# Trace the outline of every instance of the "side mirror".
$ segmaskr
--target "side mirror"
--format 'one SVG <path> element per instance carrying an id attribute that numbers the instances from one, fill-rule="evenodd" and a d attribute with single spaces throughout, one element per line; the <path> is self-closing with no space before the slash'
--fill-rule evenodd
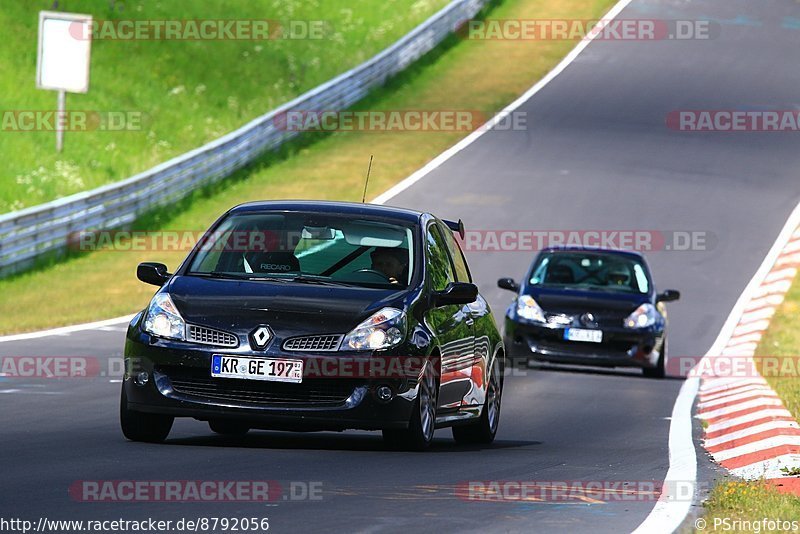
<path id="1" fill-rule="evenodd" d="M 171 274 L 167 272 L 167 268 L 164 264 L 152 262 L 143 262 L 138 265 L 137 270 L 137 278 L 143 282 L 161 287 L 169 280 Z"/>
<path id="2" fill-rule="evenodd" d="M 450 282 L 444 290 L 434 293 L 434 301 L 436 306 L 440 306 L 456 304 L 466 304 L 474 302 L 478 296 L 478 288 L 475 284 L 462 282 Z"/>
<path id="3" fill-rule="evenodd" d="M 497 282 L 498 288 L 504 289 L 515 292 L 519 291 L 519 285 L 511 278 L 500 278 Z"/>
<path id="4" fill-rule="evenodd" d="M 680 292 L 672 289 L 668 289 L 661 293 L 656 296 L 656 302 L 664 302 L 675 301 L 680 298 Z"/>

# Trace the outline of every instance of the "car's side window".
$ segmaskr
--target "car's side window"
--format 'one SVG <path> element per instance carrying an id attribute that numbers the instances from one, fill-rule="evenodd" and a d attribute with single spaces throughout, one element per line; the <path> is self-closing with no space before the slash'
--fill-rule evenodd
<path id="1" fill-rule="evenodd" d="M 439 291 L 445 289 L 447 284 L 454 281 L 454 276 L 448 253 L 439 230 L 437 226 L 432 224 L 428 228 L 425 241 L 426 249 L 427 265 L 434 290 Z"/>
<path id="2" fill-rule="evenodd" d="M 449 228 L 439 226 L 442 232 L 451 258 L 455 269 L 456 281 L 463 282 L 472 282 L 471 276 L 462 251 L 454 237 L 452 232 Z"/>

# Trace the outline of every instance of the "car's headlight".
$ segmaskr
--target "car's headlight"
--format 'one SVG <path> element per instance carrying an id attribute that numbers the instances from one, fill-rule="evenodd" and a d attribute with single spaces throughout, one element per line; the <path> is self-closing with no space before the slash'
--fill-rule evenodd
<path id="1" fill-rule="evenodd" d="M 152 299 L 146 313 L 144 324 L 144 329 L 147 333 L 161 337 L 180 340 L 185 339 L 185 322 L 178 311 L 168 293 L 158 293 Z"/>
<path id="2" fill-rule="evenodd" d="M 407 322 L 405 312 L 398 309 L 386 307 L 378 311 L 362 322 L 346 335 L 341 346 L 341 350 L 374 350 L 390 348 L 402 342 L 405 338 Z"/>
<path id="3" fill-rule="evenodd" d="M 516 311 L 518 316 L 524 319 L 535 322 L 546 323 L 546 319 L 543 311 L 541 308 L 531 296 L 527 295 L 521 295 L 517 300 L 517 306 Z"/>
<path id="4" fill-rule="evenodd" d="M 659 314 L 655 307 L 648 303 L 646 303 L 641 305 L 623 321 L 626 328 L 643 328 L 651 326 L 657 321 Z"/>

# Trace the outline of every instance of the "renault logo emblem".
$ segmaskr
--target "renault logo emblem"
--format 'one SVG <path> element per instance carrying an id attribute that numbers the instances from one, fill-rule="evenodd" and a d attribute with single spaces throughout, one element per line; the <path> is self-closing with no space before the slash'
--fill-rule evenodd
<path id="1" fill-rule="evenodd" d="M 264 349 L 272 338 L 271 330 L 266 326 L 260 326 L 251 332 L 250 337 L 251 345 L 256 349 Z"/>

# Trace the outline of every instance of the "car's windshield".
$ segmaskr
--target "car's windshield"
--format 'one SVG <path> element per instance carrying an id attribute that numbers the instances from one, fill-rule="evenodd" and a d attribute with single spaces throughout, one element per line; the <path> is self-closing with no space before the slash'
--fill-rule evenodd
<path id="1" fill-rule="evenodd" d="M 644 265 L 634 257 L 599 252 L 567 251 L 542 253 L 532 271 L 529 283 L 535 286 L 569 288 L 630 293 L 649 293 L 649 281 Z"/>
<path id="2" fill-rule="evenodd" d="M 311 283 L 334 283 L 372 287 L 407 287 L 413 277 L 413 227 L 380 220 L 360 219 L 333 214 L 302 212 L 258 212 L 231 215 L 199 242 L 197 252 L 186 274 L 222 277 L 296 281 Z"/>

